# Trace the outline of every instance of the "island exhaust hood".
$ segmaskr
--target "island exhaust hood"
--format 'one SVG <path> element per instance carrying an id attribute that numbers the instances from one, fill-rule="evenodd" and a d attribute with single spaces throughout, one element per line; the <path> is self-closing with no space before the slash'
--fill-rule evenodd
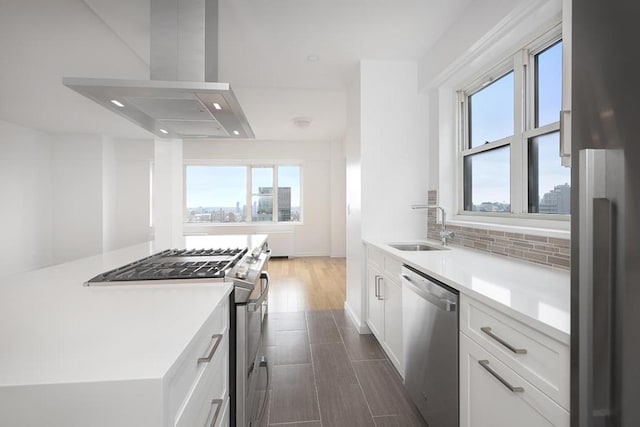
<path id="1" fill-rule="evenodd" d="M 217 82 L 218 74 L 218 0 L 150 0 L 150 80 L 135 80 L 64 77 L 63 84 L 138 125 L 161 138 L 234 138 L 243 139 L 255 137 L 242 109 L 229 84 Z"/>

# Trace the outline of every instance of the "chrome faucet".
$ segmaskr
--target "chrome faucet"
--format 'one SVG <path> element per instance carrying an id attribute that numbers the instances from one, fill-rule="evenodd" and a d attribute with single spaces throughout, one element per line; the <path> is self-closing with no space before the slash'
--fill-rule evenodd
<path id="1" fill-rule="evenodd" d="M 412 209 L 439 209 L 442 214 L 442 229 L 439 234 L 442 240 L 442 245 L 445 246 L 447 245 L 447 239 L 455 236 L 455 232 L 446 230 L 446 213 L 443 207 L 438 205 L 411 205 Z"/>

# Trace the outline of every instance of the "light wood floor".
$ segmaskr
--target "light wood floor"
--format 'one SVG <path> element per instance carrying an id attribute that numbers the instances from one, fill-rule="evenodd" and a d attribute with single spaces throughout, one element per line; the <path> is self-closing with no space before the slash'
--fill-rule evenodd
<path id="1" fill-rule="evenodd" d="M 346 296 L 346 260 L 342 258 L 316 257 L 306 257 L 304 258 L 281 259 L 276 258 L 269 261 L 268 269 L 271 280 L 268 300 L 270 313 L 338 309 L 343 309 Z"/>

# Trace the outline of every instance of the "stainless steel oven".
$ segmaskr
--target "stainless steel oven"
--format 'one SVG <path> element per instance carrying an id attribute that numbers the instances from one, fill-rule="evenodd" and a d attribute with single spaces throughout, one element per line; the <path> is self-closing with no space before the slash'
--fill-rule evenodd
<path id="1" fill-rule="evenodd" d="M 266 311 L 269 288 L 269 277 L 266 266 L 270 254 L 269 250 L 263 250 L 258 256 L 249 255 L 231 271 L 230 276 L 234 278 L 235 287 L 232 296 L 232 315 L 235 320 L 232 324 L 231 343 L 230 379 L 231 387 L 231 403 L 235 410 L 231 418 L 231 426 L 246 427 L 257 426 L 264 415 L 266 404 L 266 394 L 257 392 L 261 369 L 265 371 L 268 383 L 270 379 L 268 362 L 265 355 L 260 352 L 262 345 L 263 322 Z"/>

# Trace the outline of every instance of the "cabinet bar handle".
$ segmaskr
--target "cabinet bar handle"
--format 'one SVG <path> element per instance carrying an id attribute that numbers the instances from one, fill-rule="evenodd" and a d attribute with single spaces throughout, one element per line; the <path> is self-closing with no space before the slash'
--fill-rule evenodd
<path id="1" fill-rule="evenodd" d="M 378 280 L 379 276 L 376 275 L 374 278 L 374 296 L 377 298 L 379 298 L 378 291 Z"/>
<path id="2" fill-rule="evenodd" d="M 527 350 L 525 349 L 519 349 L 514 347 L 493 333 L 491 328 L 489 327 L 481 327 L 480 330 L 498 342 L 511 351 L 516 354 L 527 354 Z"/>
<path id="3" fill-rule="evenodd" d="M 215 426 L 222 406 L 223 400 L 221 399 L 213 399 L 211 402 L 212 408 L 214 404 L 215 406 L 216 404 L 216 408 L 213 419 L 209 427 L 213 427 Z"/>
<path id="4" fill-rule="evenodd" d="M 382 276 L 378 276 L 378 282 L 377 280 L 378 286 L 378 300 L 383 300 L 383 298 L 381 294 L 381 285 L 383 278 Z"/>
<path id="5" fill-rule="evenodd" d="M 216 334 L 212 336 L 212 339 L 215 339 L 216 341 L 208 355 L 205 357 L 199 358 L 197 361 L 198 364 L 203 363 L 207 363 L 211 361 L 222 339 L 223 335 L 217 334 Z"/>
<path id="6" fill-rule="evenodd" d="M 514 393 L 524 393 L 524 388 L 520 387 L 514 387 L 510 384 L 508 382 L 492 369 L 489 366 L 489 360 L 479 360 L 478 363 L 488 372 L 499 381 L 507 388 Z"/>

